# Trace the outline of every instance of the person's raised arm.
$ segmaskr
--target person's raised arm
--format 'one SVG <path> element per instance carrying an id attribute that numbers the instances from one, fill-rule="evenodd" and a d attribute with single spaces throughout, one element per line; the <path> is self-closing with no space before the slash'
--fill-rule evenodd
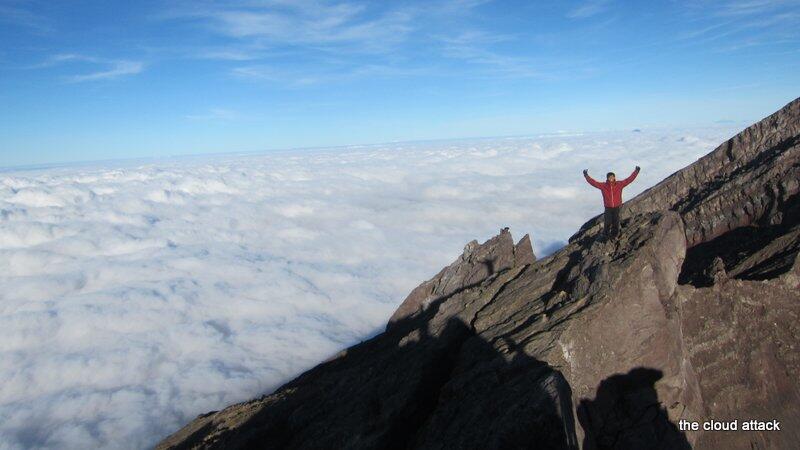
<path id="1" fill-rule="evenodd" d="M 599 182 L 591 177 L 588 173 L 588 169 L 583 169 L 583 174 L 587 182 L 591 185 L 597 188 L 601 188 L 602 184 L 603 183 Z"/>
<path id="2" fill-rule="evenodd" d="M 634 181 L 638 174 L 640 170 L 640 166 L 636 166 L 635 169 L 631 175 L 623 180 L 619 182 L 623 187 L 628 185 L 629 184 L 633 181 Z"/>

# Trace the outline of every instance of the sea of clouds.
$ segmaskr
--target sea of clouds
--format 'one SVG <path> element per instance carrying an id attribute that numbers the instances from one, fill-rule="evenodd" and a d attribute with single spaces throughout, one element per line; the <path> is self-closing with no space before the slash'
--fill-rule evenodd
<path id="1" fill-rule="evenodd" d="M 102 164 L 0 172 L 0 449 L 37 448 L 147 448 L 197 415 L 265 393 L 332 354 L 377 332 L 409 291 L 457 257 L 470 239 L 486 240 L 508 225 L 517 239 L 531 232 L 537 256 L 553 252 L 584 222 L 603 210 L 599 192 L 584 183 L 580 171 L 586 167 L 598 179 L 609 169 L 625 177 L 638 163 L 643 173 L 625 192 L 628 199 L 714 148 L 737 131 L 729 127 L 685 130 L 654 130 L 396 144 L 251 155 L 235 155 Z"/>

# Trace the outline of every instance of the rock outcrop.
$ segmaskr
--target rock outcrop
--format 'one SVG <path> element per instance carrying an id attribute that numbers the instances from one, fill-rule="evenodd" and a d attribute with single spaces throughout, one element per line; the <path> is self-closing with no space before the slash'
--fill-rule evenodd
<path id="1" fill-rule="evenodd" d="M 160 444 L 158 448 L 256 448 L 337 449 L 341 448 L 586 449 L 789 449 L 800 443 L 800 320 L 800 98 L 726 142 L 699 161 L 679 171 L 622 206 L 622 234 L 617 242 L 602 241 L 599 217 L 588 222 L 554 255 L 535 261 L 527 236 L 516 245 L 507 231 L 483 244 L 470 243 L 457 261 L 413 291 L 396 312 L 384 333 L 346 350 L 266 396 L 201 416 Z M 711 421 L 779 420 L 781 431 L 680 431 L 678 421 Z"/>
<path id="2" fill-rule="evenodd" d="M 482 245 L 474 240 L 468 243 L 465 247 L 462 255 L 450 265 L 446 267 L 431 279 L 423 283 L 412 291 L 390 318 L 387 328 L 396 322 L 415 314 L 425 309 L 431 304 L 436 301 L 468 288 L 476 286 L 495 274 L 515 267 L 534 263 L 535 259 L 529 235 L 525 235 L 515 246 L 508 228 L 503 228 L 499 234 Z"/>

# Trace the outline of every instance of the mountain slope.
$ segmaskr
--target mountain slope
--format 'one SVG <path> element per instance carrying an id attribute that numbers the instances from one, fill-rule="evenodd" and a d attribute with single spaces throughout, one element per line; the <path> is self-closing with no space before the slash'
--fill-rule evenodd
<path id="1" fill-rule="evenodd" d="M 602 243 L 599 217 L 587 222 L 561 251 L 537 262 L 526 237 L 515 246 L 506 230 L 484 244 L 470 243 L 459 260 L 413 291 L 394 314 L 386 332 L 346 350 L 266 396 L 202 416 L 162 442 L 158 448 L 587 448 L 791 448 L 800 438 L 800 396 L 795 380 L 800 379 L 800 259 L 800 145 L 800 98 L 727 141 L 711 153 L 628 202 L 622 209 L 622 235 L 617 243 Z M 712 419 L 779 419 L 782 431 L 730 432 L 680 432 L 675 425 L 680 419 L 702 421 Z"/>

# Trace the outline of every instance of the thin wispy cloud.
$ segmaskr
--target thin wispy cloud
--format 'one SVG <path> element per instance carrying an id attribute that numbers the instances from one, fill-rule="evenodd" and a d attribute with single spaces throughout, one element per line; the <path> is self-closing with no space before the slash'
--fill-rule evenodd
<path id="1" fill-rule="evenodd" d="M 232 68 L 230 72 L 235 78 L 270 82 L 293 88 L 305 87 L 369 77 L 399 77 L 437 74 L 436 64 L 416 65 L 412 56 L 399 49 L 416 33 L 424 20 L 461 17 L 490 2 L 486 0 L 445 0 L 419 5 L 379 5 L 364 3 L 320 2 L 267 2 L 261 3 L 235 2 L 214 6 L 171 11 L 166 17 L 170 19 L 183 19 L 201 23 L 208 30 L 234 40 L 233 44 L 220 48 L 209 48 L 197 53 L 203 57 L 231 61 L 250 61 L 254 63 Z M 292 56 L 301 57 L 302 63 L 280 64 Z M 438 41 L 440 34 L 433 34 L 427 38 Z"/>
<path id="2" fill-rule="evenodd" d="M 800 1 L 796 0 L 742 0 L 736 1 L 722 2 L 716 11 L 717 15 L 728 16 L 744 16 L 775 11 L 788 7 L 796 7 L 800 6 Z"/>
<path id="3" fill-rule="evenodd" d="M 9 26 L 26 28 L 35 32 L 42 33 L 53 32 L 53 27 L 52 21 L 42 14 L 35 12 L 32 7 L 36 5 L 33 2 L 24 0 L 0 0 L 0 23 Z"/>
<path id="4" fill-rule="evenodd" d="M 288 70 L 281 70 L 271 66 L 263 65 L 248 66 L 236 67 L 231 70 L 232 75 L 240 79 L 280 84 L 284 86 L 298 88 L 332 82 L 345 78 L 347 75 L 341 72 L 330 72 L 324 73 L 317 70 L 306 73 L 302 71 Z"/>
<path id="5" fill-rule="evenodd" d="M 588 0 L 567 12 L 566 17 L 573 19 L 583 19 L 595 16 L 609 10 L 609 0 Z"/>
<path id="6" fill-rule="evenodd" d="M 473 70 L 464 70 L 459 74 L 480 77 L 488 77 L 500 79 L 524 79 L 553 80 L 580 77 L 592 71 L 594 63 L 590 58 L 554 57 L 547 58 L 543 57 L 534 58 L 497 50 L 496 48 L 500 45 L 516 41 L 519 37 L 507 34 L 490 34 L 473 30 L 458 35 L 441 37 L 441 53 L 443 57 L 458 60 L 471 66 Z"/>
<path id="7" fill-rule="evenodd" d="M 212 108 L 207 111 L 202 113 L 186 115 L 185 117 L 190 120 L 205 121 L 228 121 L 240 119 L 243 117 L 240 113 L 234 110 L 222 108 Z"/>
<path id="8" fill-rule="evenodd" d="M 135 61 L 119 60 L 106 63 L 111 67 L 105 70 L 101 70 L 83 74 L 74 75 L 67 78 L 68 81 L 77 83 L 82 82 L 113 79 L 129 75 L 141 73 L 145 66 L 143 62 Z"/>
<path id="9" fill-rule="evenodd" d="M 535 49 L 519 54 L 519 44 L 533 40 L 528 31 L 500 32 L 496 29 L 483 29 L 479 21 L 461 20 L 475 17 L 480 9 L 492 3 L 485 0 L 447 0 L 416 4 L 322 1 L 303 0 L 295 2 L 274 0 L 261 2 L 239 1 L 194 4 L 173 9 L 163 16 L 167 20 L 188 22 L 229 41 L 225 46 L 201 49 L 195 53 L 199 58 L 248 63 L 228 70 L 235 78 L 242 80 L 259 80 L 294 89 L 356 78 L 365 66 L 391 68 L 385 72 L 403 76 L 409 73 L 437 74 L 438 66 L 457 65 L 457 69 L 449 71 L 465 78 L 555 80 L 590 77 L 602 72 L 605 62 L 586 53 L 552 52 L 537 58 Z M 706 23 L 698 29 L 678 29 L 675 38 L 651 45 L 658 47 L 673 45 L 675 41 L 710 42 L 751 29 L 766 29 L 771 25 L 751 19 L 749 24 L 738 23 L 739 17 L 722 17 L 722 13 L 736 11 L 743 17 L 793 4 L 787 0 L 751 0 L 686 6 L 689 10 L 717 11 L 720 23 Z M 607 16 L 615 8 L 611 0 L 586 0 L 561 13 L 573 23 L 582 25 L 580 30 L 564 30 L 568 33 L 605 33 L 608 23 L 620 19 Z M 738 42 L 727 42 L 729 49 L 745 48 Z M 566 40 L 560 31 L 554 41 Z M 787 24 L 788 19 L 767 18 Z M 294 55 L 295 62 L 286 63 Z"/>
<path id="10" fill-rule="evenodd" d="M 213 48 L 211 49 L 204 49 L 197 52 L 194 56 L 200 59 L 206 59 L 230 61 L 246 61 L 258 59 L 262 58 L 262 52 L 258 49 L 217 48 Z"/>
<path id="11" fill-rule="evenodd" d="M 447 28 L 468 16 L 476 9 L 488 4 L 492 0 L 442 0 L 416 4 L 371 3 L 367 2 L 304 1 L 292 2 L 279 0 L 256 3 L 240 1 L 212 4 L 191 5 L 172 9 L 162 16 L 163 20 L 189 22 L 228 40 L 228 45 L 203 48 L 194 53 L 196 57 L 224 61 L 251 61 L 255 63 L 234 68 L 229 72 L 237 78 L 282 83 L 288 87 L 309 86 L 372 75 L 380 77 L 435 73 L 435 67 L 415 63 L 416 59 L 406 46 L 418 47 L 421 40 L 447 43 L 441 28 L 431 32 L 430 27 Z M 290 57 L 300 58 L 305 64 L 283 64 Z M 441 46 L 430 45 L 428 51 L 433 52 Z"/>
<path id="12" fill-rule="evenodd" d="M 489 72 L 497 76 L 508 76 L 526 78 L 545 78 L 547 75 L 539 69 L 534 61 L 524 58 L 506 55 L 484 48 L 476 46 L 463 44 L 451 44 L 444 47 L 444 55 L 448 57 L 465 61 L 471 64 L 487 67 Z"/>
<path id="13" fill-rule="evenodd" d="M 400 40 L 412 29 L 411 15 L 401 10 L 392 10 L 381 12 L 368 11 L 366 4 L 334 2 L 299 1 L 295 2 L 270 1 L 261 3 L 245 2 L 229 2 L 221 4 L 209 4 L 198 7 L 194 5 L 184 9 L 175 9 L 165 14 L 164 18 L 198 21 L 214 32 L 227 37 L 252 40 L 260 46 L 290 45 L 297 46 L 351 46 L 351 50 L 369 51 Z"/>
<path id="14" fill-rule="evenodd" d="M 79 83 L 91 81 L 108 80 L 141 73 L 145 67 L 145 63 L 140 61 L 108 59 L 73 53 L 66 53 L 52 56 L 43 62 L 33 66 L 30 68 L 40 69 L 49 68 L 57 66 L 80 63 L 84 65 L 89 65 L 97 68 L 96 70 L 63 76 L 63 78 L 66 82 L 73 83 Z"/>
<path id="15" fill-rule="evenodd" d="M 362 65 L 354 64 L 346 64 L 334 65 L 323 68 L 318 67 L 311 69 L 300 68 L 287 70 L 268 65 L 252 65 L 236 67 L 231 70 L 231 74 L 238 79 L 278 84 L 286 87 L 299 88 L 345 82 L 368 78 L 373 79 L 424 76 L 444 76 L 443 72 L 428 67 L 418 68 L 367 63 Z"/>
<path id="16" fill-rule="evenodd" d="M 677 40 L 693 46 L 713 44 L 717 44 L 717 50 L 732 52 L 767 43 L 778 45 L 782 43 L 795 43 L 800 36 L 800 29 L 794 26 L 800 19 L 800 0 L 753 0 L 715 3 L 709 15 L 707 8 L 699 8 L 693 4 L 687 5 L 688 11 L 695 18 L 711 19 L 712 23 L 701 27 L 684 31 L 677 35 Z"/>
<path id="17" fill-rule="evenodd" d="M 473 29 L 468 30 L 461 31 L 458 33 L 438 36 L 440 40 L 447 44 L 456 45 L 466 45 L 473 46 L 484 45 L 489 45 L 512 41 L 517 37 L 509 34 L 491 33 Z"/>
<path id="18" fill-rule="evenodd" d="M 534 62 L 518 56 L 509 56 L 492 50 L 493 45 L 513 40 L 513 36 L 498 34 L 491 34 L 475 30 L 470 30 L 453 35 L 440 36 L 442 55 L 448 58 L 457 59 L 473 65 L 490 67 L 495 73 L 500 72 L 506 75 L 511 75 L 523 77 L 541 77 L 542 73 L 537 69 Z"/>

